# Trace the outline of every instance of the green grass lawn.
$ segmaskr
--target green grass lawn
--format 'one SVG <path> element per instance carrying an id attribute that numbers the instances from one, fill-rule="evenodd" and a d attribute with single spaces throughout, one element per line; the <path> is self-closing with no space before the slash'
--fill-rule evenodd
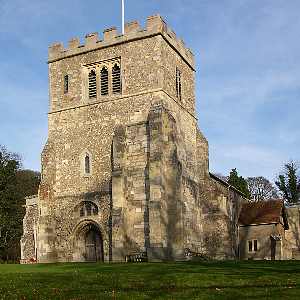
<path id="1" fill-rule="evenodd" d="M 98 264 L 80 263 L 29 265 L 0 265 L 0 299 L 181 299 L 237 299 L 241 300 L 248 299 L 300 299 L 300 261 L 275 262 L 267 261 L 250 261 L 238 262 L 225 262 L 170 263 L 113 264 Z"/>

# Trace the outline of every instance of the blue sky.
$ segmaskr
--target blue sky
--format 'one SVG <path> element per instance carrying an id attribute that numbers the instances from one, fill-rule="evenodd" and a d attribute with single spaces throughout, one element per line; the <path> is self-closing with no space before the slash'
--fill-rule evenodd
<path id="1" fill-rule="evenodd" d="M 300 1 L 295 0 L 150 0 L 126 0 L 126 21 L 139 20 L 143 26 L 147 16 L 159 13 L 195 53 L 197 65 L 197 111 L 200 128 L 207 138 L 210 146 L 210 170 L 227 175 L 232 168 L 236 167 L 243 177 L 263 175 L 272 180 L 280 170 L 284 162 L 292 159 L 300 161 L 300 128 L 299 124 L 300 100 Z M 0 0 L 0 87 L 1 91 L 0 106 L 0 144 L 4 145 L 11 151 L 21 153 L 24 168 L 40 170 L 40 154 L 47 137 L 48 84 L 47 57 L 48 45 L 56 41 L 67 42 L 71 37 L 78 36 L 83 40 L 86 33 L 99 31 L 115 25 L 121 27 L 120 1 L 41 0 Z"/>

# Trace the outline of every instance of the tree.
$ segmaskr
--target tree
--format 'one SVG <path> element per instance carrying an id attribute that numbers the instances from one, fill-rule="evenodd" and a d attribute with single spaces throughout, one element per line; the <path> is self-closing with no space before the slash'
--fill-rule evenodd
<path id="1" fill-rule="evenodd" d="M 246 179 L 248 186 L 249 191 L 251 195 L 251 199 L 255 201 L 266 201 L 271 199 L 278 198 L 278 195 L 276 189 L 271 182 L 267 179 L 261 176 L 257 177 L 249 177 Z"/>
<path id="2" fill-rule="evenodd" d="M 291 160 L 291 162 L 285 164 L 283 169 L 283 173 L 279 175 L 275 183 L 278 188 L 283 196 L 286 202 L 290 204 L 295 204 L 299 202 L 300 200 L 300 183 L 299 168 L 295 162 Z"/>
<path id="3" fill-rule="evenodd" d="M 0 146 L 0 260 L 6 260 L 17 261 L 20 257 L 20 240 L 23 228 L 22 223 L 25 211 L 23 206 L 25 201 L 24 200 L 25 196 L 29 196 L 31 194 L 36 194 L 38 188 L 40 176 L 38 172 L 27 170 L 21 170 L 21 161 L 18 155 L 9 152 L 2 146 Z"/>
<path id="4" fill-rule="evenodd" d="M 35 171 L 31 170 L 19 170 L 17 173 L 17 186 L 18 190 L 22 193 L 23 197 L 26 197 L 37 194 L 41 178 L 40 172 Z"/>
<path id="5" fill-rule="evenodd" d="M 251 194 L 250 194 L 246 180 L 241 176 L 239 176 L 237 171 L 235 167 L 234 169 L 232 169 L 229 176 L 228 183 L 240 191 L 248 198 L 250 198 Z"/>
<path id="6" fill-rule="evenodd" d="M 1 146 L 0 149 L 0 259 L 8 260 L 12 258 L 9 255 L 9 249 L 12 250 L 14 243 L 20 234 L 20 227 L 19 220 L 22 214 L 21 211 L 22 206 L 17 202 L 20 196 L 15 188 L 17 182 L 17 178 L 16 174 L 20 167 L 20 160 L 18 156 L 14 154 L 8 152 L 5 148 Z"/>

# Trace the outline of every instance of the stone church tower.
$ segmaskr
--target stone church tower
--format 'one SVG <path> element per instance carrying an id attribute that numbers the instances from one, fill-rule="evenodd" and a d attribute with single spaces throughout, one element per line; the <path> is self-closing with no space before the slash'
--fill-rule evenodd
<path id="1" fill-rule="evenodd" d="M 146 256 L 149 261 L 162 260 L 183 260 L 196 253 L 221 258 L 235 258 L 237 249 L 237 214 L 243 195 L 208 172 L 208 143 L 198 128 L 195 107 L 195 66 L 193 54 L 166 24 L 160 16 L 152 16 L 147 19 L 145 30 L 136 22 L 126 23 L 124 35 L 118 35 L 115 28 L 105 29 L 102 41 L 95 32 L 87 35 L 83 46 L 77 38 L 70 40 L 68 48 L 59 43 L 49 47 L 49 87 L 50 91 L 49 136 L 42 154 L 42 180 L 35 208 L 36 212 L 34 236 L 25 232 L 22 241 L 22 255 L 23 263 L 33 258 L 40 262 L 73 261 L 122 261 Z M 32 202 L 24 221 L 29 220 L 33 210 Z"/>

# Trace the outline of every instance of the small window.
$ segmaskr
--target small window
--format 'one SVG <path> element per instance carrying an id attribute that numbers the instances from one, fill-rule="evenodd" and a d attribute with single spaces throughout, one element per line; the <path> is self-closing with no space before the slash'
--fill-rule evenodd
<path id="1" fill-rule="evenodd" d="M 176 94 L 177 98 L 181 101 L 182 98 L 181 93 L 182 95 L 181 80 L 181 72 L 177 67 L 176 69 Z"/>
<path id="2" fill-rule="evenodd" d="M 112 88 L 113 94 L 120 94 L 121 92 L 121 70 L 119 65 L 117 64 L 115 64 L 112 69 Z"/>
<path id="3" fill-rule="evenodd" d="M 88 82 L 89 92 L 89 96 L 90 100 L 92 98 L 96 98 L 97 96 L 97 89 L 96 74 L 95 70 L 91 70 L 88 76 Z"/>
<path id="4" fill-rule="evenodd" d="M 253 243 L 254 252 L 255 252 L 259 249 L 258 248 L 257 240 L 254 240 Z"/>
<path id="5" fill-rule="evenodd" d="M 69 75 L 65 75 L 64 78 L 64 94 L 67 94 L 69 90 Z"/>
<path id="6" fill-rule="evenodd" d="M 109 94 L 109 90 L 108 73 L 108 69 L 105 67 L 104 66 L 101 70 L 100 74 L 101 84 L 101 95 L 104 96 L 108 95 Z"/>
<path id="7" fill-rule="evenodd" d="M 251 252 L 252 252 L 252 241 L 248 241 L 248 251 Z"/>
<path id="8" fill-rule="evenodd" d="M 258 241 L 256 240 L 249 240 L 248 243 L 248 252 L 257 252 L 258 250 Z"/>
<path id="9" fill-rule="evenodd" d="M 84 162 L 84 173 L 86 174 L 90 174 L 91 172 L 91 167 L 90 156 L 87 152 L 85 155 Z"/>

